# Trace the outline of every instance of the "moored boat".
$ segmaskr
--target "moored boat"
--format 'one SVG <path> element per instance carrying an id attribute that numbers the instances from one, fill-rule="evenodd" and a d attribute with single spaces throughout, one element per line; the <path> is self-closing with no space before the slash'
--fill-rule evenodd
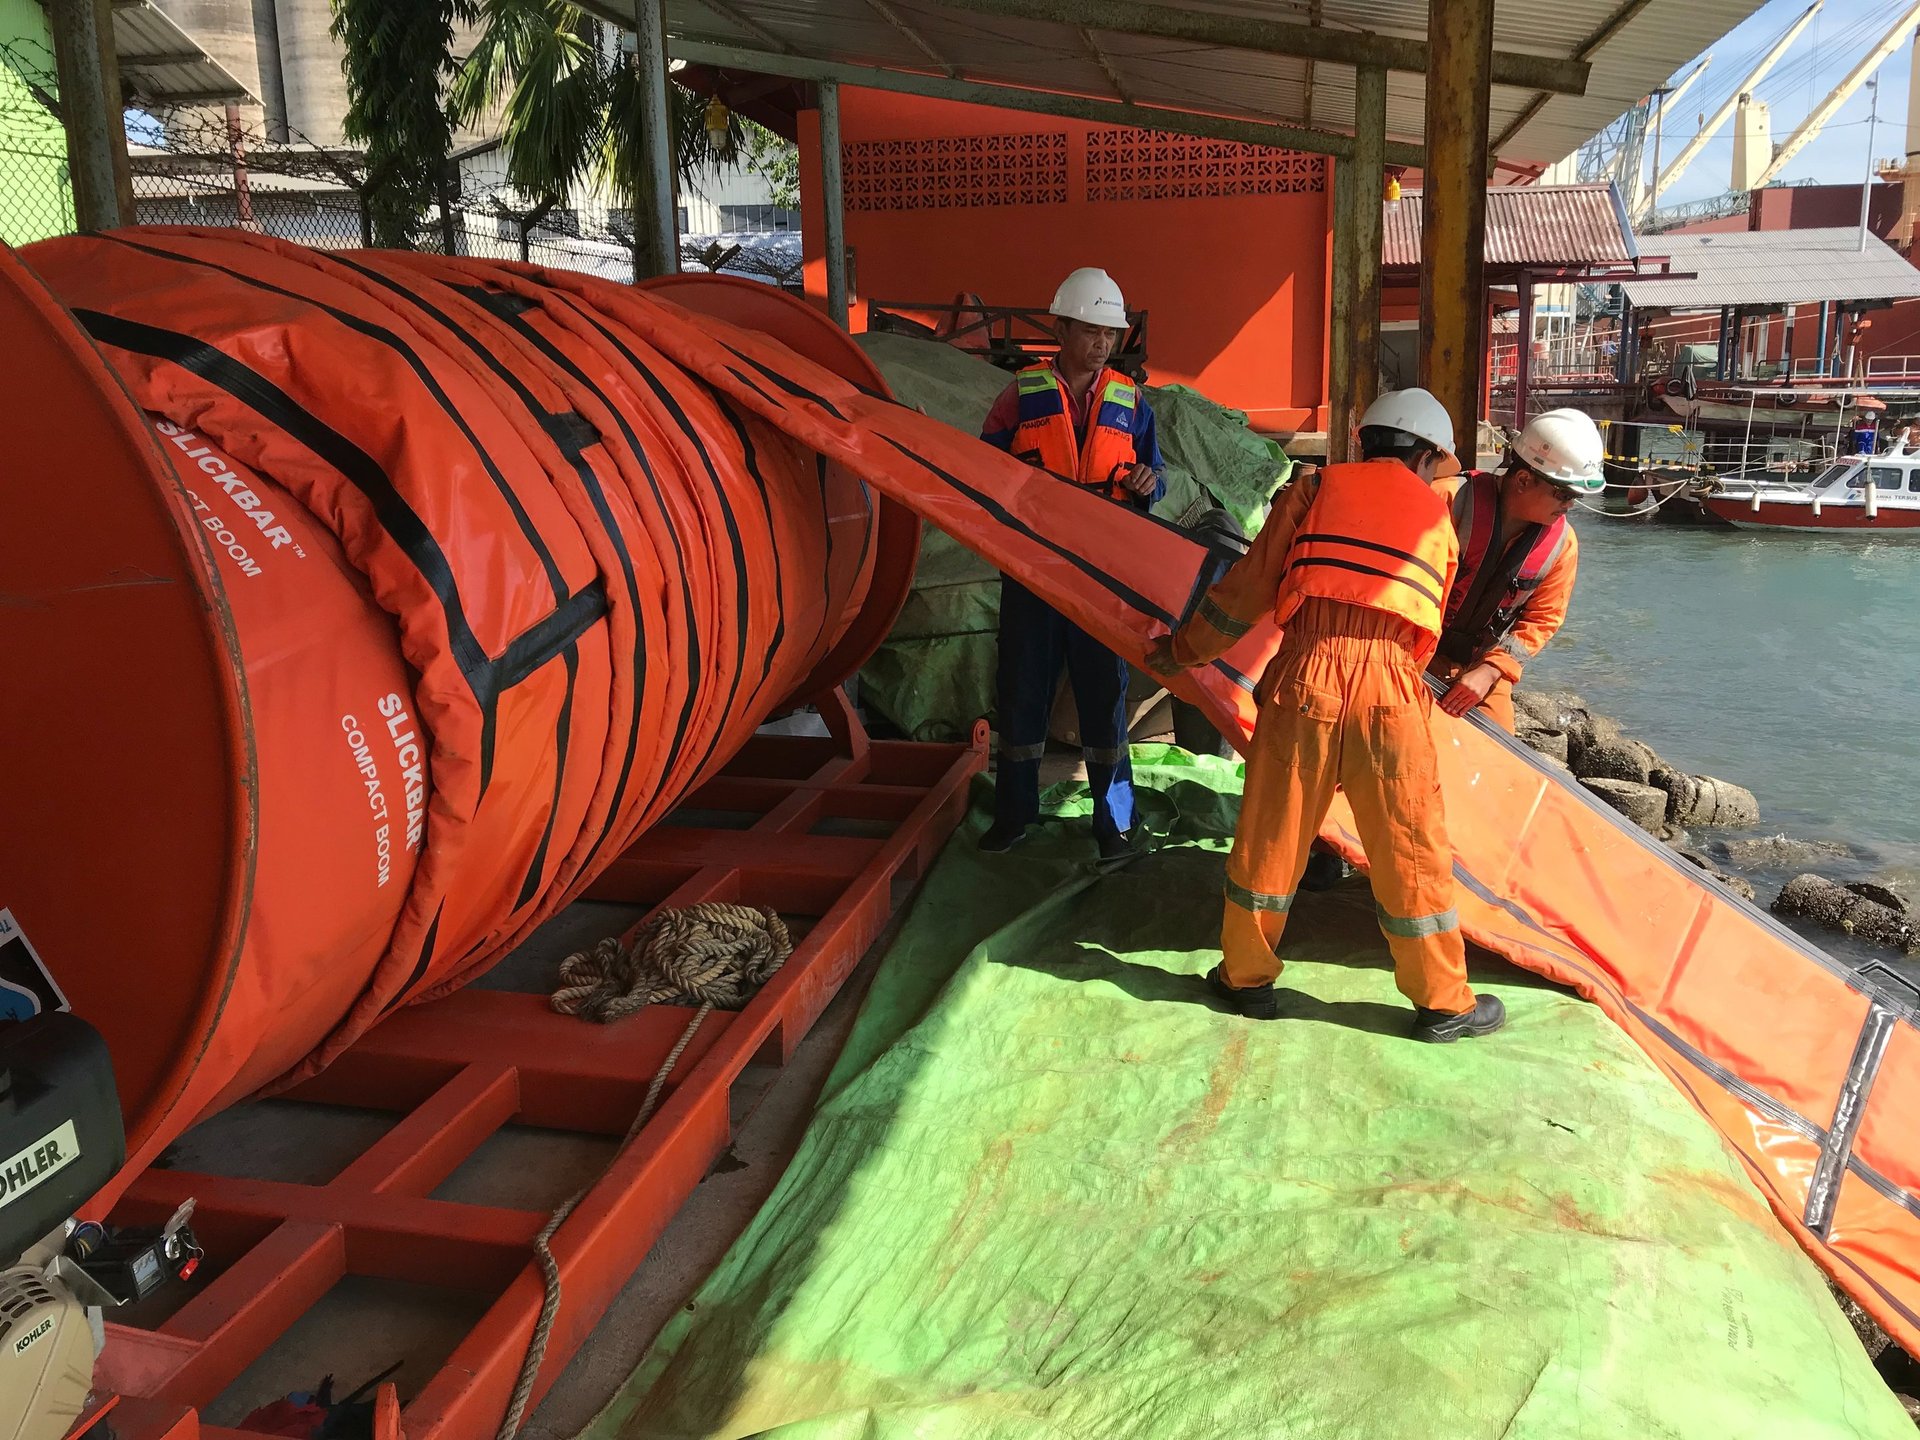
<path id="1" fill-rule="evenodd" d="M 1823 533 L 1844 532 L 1920 537 L 1920 454 L 1889 454 L 1843 457 L 1805 483 L 1752 473 L 1724 480 L 1700 500 L 1703 507 L 1716 518 L 1741 528 Z"/>

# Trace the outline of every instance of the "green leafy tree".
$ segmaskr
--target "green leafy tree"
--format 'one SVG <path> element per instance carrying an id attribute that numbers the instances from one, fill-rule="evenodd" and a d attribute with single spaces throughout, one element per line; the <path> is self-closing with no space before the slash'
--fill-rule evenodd
<path id="1" fill-rule="evenodd" d="M 508 181 L 549 210 L 577 186 L 597 188 L 619 207 L 632 207 L 644 148 L 636 60 L 610 43 L 608 29 L 569 0 L 478 0 L 482 24 L 478 43 L 454 79 L 452 112 L 463 124 L 500 108 Z M 743 121 L 731 114 L 719 144 L 706 128 L 707 102 L 675 82 L 668 91 L 672 155 L 683 180 L 733 159 L 747 135 Z"/>
<path id="2" fill-rule="evenodd" d="M 771 190 L 770 203 L 782 209 L 797 210 L 800 205 L 799 156 L 797 146 L 758 124 L 746 122 L 743 160 L 747 168 L 767 181 Z"/>
<path id="3" fill-rule="evenodd" d="M 333 18 L 329 33 L 342 45 L 349 103 L 342 127 L 348 139 L 363 147 L 367 156 L 363 236 L 371 243 L 389 247 L 408 247 L 434 196 L 450 154 L 454 121 L 445 96 L 458 66 L 453 52 L 455 25 L 479 19 L 476 0 L 332 0 Z"/>

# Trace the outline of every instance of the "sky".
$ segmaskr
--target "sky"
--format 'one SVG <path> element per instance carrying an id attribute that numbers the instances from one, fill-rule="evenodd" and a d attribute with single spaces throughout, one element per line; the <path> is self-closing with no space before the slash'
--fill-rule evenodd
<path id="1" fill-rule="evenodd" d="M 1777 147 L 1911 5 L 1913 0 L 1827 0 L 1820 14 L 1757 88 L 1756 98 L 1769 104 L 1772 137 Z M 1706 73 L 1676 105 L 1669 105 L 1660 128 L 1663 163 L 1669 162 L 1696 133 L 1702 113 L 1711 114 L 1809 4 L 1808 0 L 1772 0 L 1711 48 L 1712 63 Z M 1858 183 L 1867 171 L 1871 94 L 1864 88 L 1849 99 L 1822 131 L 1777 178 L 1777 182 L 1812 179 L 1825 183 Z M 1883 160 L 1903 155 L 1912 49 L 1910 41 L 1894 52 L 1879 68 L 1878 123 L 1873 132 L 1872 155 Z M 1729 189 L 1733 146 L 1731 119 L 1676 183 L 1660 196 L 1663 206 L 1715 196 Z M 1694 69 L 1699 56 L 1676 69 L 1670 83 L 1677 83 Z M 1649 132 L 1647 162 L 1650 166 L 1653 137 Z"/>

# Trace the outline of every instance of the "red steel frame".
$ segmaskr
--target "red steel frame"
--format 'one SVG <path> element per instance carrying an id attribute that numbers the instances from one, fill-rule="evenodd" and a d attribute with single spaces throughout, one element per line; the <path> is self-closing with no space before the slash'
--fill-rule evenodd
<path id="1" fill-rule="evenodd" d="M 119 1440 L 237 1440 L 246 1433 L 199 1425 L 197 1414 L 341 1279 L 357 1274 L 497 1297 L 448 1360 L 404 1408 L 382 1387 L 379 1440 L 483 1440 L 494 1435 L 516 1382 L 545 1292 L 530 1255 L 547 1214 L 434 1200 L 430 1193 L 506 1122 L 620 1138 L 692 1012 L 662 1005 L 607 1027 L 552 1013 L 543 996 L 471 989 L 396 1014 L 288 1098 L 395 1113 L 398 1123 L 331 1181 L 312 1185 L 150 1170 L 132 1185 L 114 1218 L 156 1224 L 193 1196 L 196 1229 L 218 1274 L 156 1330 L 110 1325 L 97 1381 Z M 890 917 L 896 878 L 918 879 L 965 812 L 967 783 L 985 764 L 984 735 L 969 746 L 869 741 L 837 690 L 824 710 L 833 738 L 756 736 L 729 766 L 688 799 L 680 820 L 647 833 L 588 888 L 586 899 L 678 907 L 709 900 L 762 904 L 811 923 L 790 959 L 743 1011 L 710 1013 L 676 1066 L 653 1116 L 577 1207 L 551 1243 L 563 1277 L 563 1298 L 534 1396 L 537 1403 L 589 1335 L 610 1302 L 731 1140 L 731 1084 L 756 1059 L 784 1063 Z M 833 819 L 891 825 L 883 839 L 813 831 Z M 757 814 L 744 830 L 702 827 L 699 811 Z"/>

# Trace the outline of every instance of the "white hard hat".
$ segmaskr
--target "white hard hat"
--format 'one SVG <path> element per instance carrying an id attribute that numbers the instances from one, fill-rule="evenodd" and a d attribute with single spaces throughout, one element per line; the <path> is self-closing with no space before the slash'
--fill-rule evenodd
<path id="1" fill-rule="evenodd" d="M 1428 442 L 1449 457 L 1454 455 L 1454 434 L 1452 418 L 1442 404 L 1428 391 L 1417 387 L 1384 393 L 1372 403 L 1360 419 L 1358 429 L 1381 428 L 1397 430 Z"/>
<path id="2" fill-rule="evenodd" d="M 1072 272 L 1060 285 L 1050 307 L 1050 314 L 1113 329 L 1126 329 L 1128 324 L 1125 302 L 1118 286 L 1103 269 L 1084 267 Z"/>
<path id="3" fill-rule="evenodd" d="M 1538 476 L 1556 485 L 1579 492 L 1594 493 L 1604 489 L 1604 443 L 1595 421 L 1578 409 L 1564 408 L 1544 413 L 1530 422 L 1511 444 L 1512 455 Z"/>

